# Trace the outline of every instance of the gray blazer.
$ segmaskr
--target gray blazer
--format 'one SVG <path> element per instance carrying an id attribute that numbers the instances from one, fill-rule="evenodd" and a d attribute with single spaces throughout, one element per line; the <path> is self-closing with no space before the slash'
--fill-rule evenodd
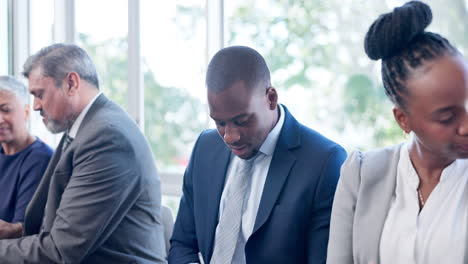
<path id="1" fill-rule="evenodd" d="M 380 238 L 396 185 L 396 175 L 401 145 L 364 153 L 357 151 L 352 153 L 345 162 L 341 169 L 341 175 L 333 203 L 328 249 L 327 264 L 363 264 L 378 263 Z"/>
<path id="2" fill-rule="evenodd" d="M 332 211 L 330 233 L 328 248 L 327 264 L 379 264 L 379 251 L 381 235 L 396 187 L 397 168 L 400 155 L 400 149 L 403 143 L 395 146 L 364 153 L 357 151 L 352 153 L 345 162 L 341 170 L 341 175 L 336 192 Z M 465 259 L 464 263 L 468 263 L 468 255 L 465 251 Z"/>
<path id="3" fill-rule="evenodd" d="M 4 264 L 15 263 L 123 263 L 165 263 L 165 246 L 161 216 L 161 199 L 160 182 L 148 143 L 136 125 L 123 110 L 101 94 L 93 104 L 83 120 L 76 137 L 62 154 L 63 137 L 51 160 L 39 186 L 26 211 L 24 226 L 24 236 L 18 239 L 0 240 L 0 263 Z"/>

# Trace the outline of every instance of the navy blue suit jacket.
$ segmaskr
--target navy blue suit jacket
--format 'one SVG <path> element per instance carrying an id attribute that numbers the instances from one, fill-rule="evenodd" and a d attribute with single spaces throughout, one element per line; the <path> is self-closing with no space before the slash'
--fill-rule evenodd
<path id="1" fill-rule="evenodd" d="M 247 264 L 276 263 L 325 263 L 328 239 L 331 208 L 341 166 L 346 157 L 346 153 L 342 147 L 314 131 L 298 123 L 285 107 L 285 120 L 273 155 L 252 234 L 246 243 L 245 250 Z M 183 263 L 198 262 L 197 252 L 201 253 L 206 264 L 210 261 L 213 252 L 215 232 L 218 221 L 219 206 L 231 153 L 216 130 L 207 130 L 200 135 L 194 147 L 190 161 L 184 176 L 183 193 L 171 241 L 171 247 L 169 255 L 169 263 Z"/>

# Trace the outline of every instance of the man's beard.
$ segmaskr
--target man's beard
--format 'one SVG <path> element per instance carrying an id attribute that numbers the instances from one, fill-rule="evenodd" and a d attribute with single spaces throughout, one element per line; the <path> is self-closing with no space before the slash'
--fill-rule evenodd
<path id="1" fill-rule="evenodd" d="M 49 117 L 50 116 L 46 113 L 42 112 L 41 115 L 45 117 L 46 117 L 46 122 L 44 122 L 44 123 L 46 127 L 50 132 L 55 134 L 63 132 L 71 128 L 71 127 L 76 119 L 77 118 L 71 115 L 65 117 L 64 121 L 61 122 L 57 120 L 55 120 Z"/>

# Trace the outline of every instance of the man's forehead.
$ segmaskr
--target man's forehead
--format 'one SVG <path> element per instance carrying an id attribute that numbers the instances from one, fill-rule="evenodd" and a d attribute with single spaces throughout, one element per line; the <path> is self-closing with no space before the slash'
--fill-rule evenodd
<path id="1" fill-rule="evenodd" d="M 251 98 L 227 97 L 212 97 L 208 100 L 208 104 L 210 113 L 220 116 L 233 116 L 241 114 L 248 111 L 251 107 Z"/>
<path id="2" fill-rule="evenodd" d="M 33 68 L 29 71 L 28 78 L 34 77 L 35 78 L 40 78 L 44 77 L 43 75 L 43 71 L 42 67 L 38 66 L 37 66 Z"/>
<path id="3" fill-rule="evenodd" d="M 210 111 L 210 116 L 213 120 L 218 121 L 224 121 L 241 119 L 250 115 L 250 113 L 246 112 L 216 112 Z"/>
<path id="4" fill-rule="evenodd" d="M 31 76 L 28 78 L 29 82 L 28 89 L 30 93 L 34 93 L 45 89 L 51 86 L 52 85 L 54 85 L 54 82 L 52 78 L 48 77 L 40 76 L 42 77 L 35 78 Z"/>
<path id="5" fill-rule="evenodd" d="M 257 107 L 251 103 L 245 102 L 234 102 L 232 101 L 228 102 L 224 101 L 226 102 L 209 103 L 209 113 L 211 118 L 219 121 L 236 120 L 250 115 L 255 112 Z"/>
<path id="6" fill-rule="evenodd" d="M 40 72 L 31 72 L 31 73 L 28 78 L 30 88 L 34 88 L 34 86 L 40 86 L 51 83 L 54 83 L 54 79 L 51 77 L 42 75 L 42 73 Z"/>

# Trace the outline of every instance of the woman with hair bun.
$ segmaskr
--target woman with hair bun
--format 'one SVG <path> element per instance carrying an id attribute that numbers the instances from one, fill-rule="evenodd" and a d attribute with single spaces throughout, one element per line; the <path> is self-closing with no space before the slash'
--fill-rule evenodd
<path id="1" fill-rule="evenodd" d="M 468 263 L 467 235 L 468 221 L 468 116 L 466 106 L 468 91 L 468 69 L 465 59 L 445 38 L 435 33 L 424 31 L 433 18 L 430 7 L 422 2 L 411 1 L 379 17 L 370 27 L 365 38 L 365 50 L 370 59 L 382 61 L 382 78 L 386 94 L 394 104 L 393 113 L 398 124 L 405 133 L 412 133 L 412 137 L 405 143 L 364 153 L 357 151 L 350 155 L 343 166 L 333 205 L 328 252 L 327 264 L 343 264 L 352 263 L 361 264 L 378 263 L 383 264 L 396 263 L 413 264 Z"/>

